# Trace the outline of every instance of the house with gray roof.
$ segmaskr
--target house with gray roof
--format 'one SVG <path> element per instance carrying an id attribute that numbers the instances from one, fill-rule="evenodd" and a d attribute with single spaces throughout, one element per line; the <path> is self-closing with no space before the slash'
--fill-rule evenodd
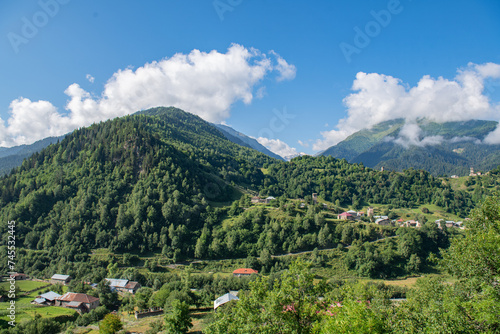
<path id="1" fill-rule="evenodd" d="M 65 285 L 69 283 L 71 281 L 71 277 L 69 275 L 55 274 L 51 277 L 50 282 L 53 284 L 61 284 Z"/>

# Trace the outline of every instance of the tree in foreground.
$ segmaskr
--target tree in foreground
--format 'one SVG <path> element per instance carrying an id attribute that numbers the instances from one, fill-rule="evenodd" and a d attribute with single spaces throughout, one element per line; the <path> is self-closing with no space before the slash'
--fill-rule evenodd
<path id="1" fill-rule="evenodd" d="M 116 315 L 111 313 L 107 315 L 106 315 L 103 320 L 99 323 L 99 333 L 102 334 L 112 334 L 116 333 L 123 328 L 121 321 L 118 315 Z"/>
<path id="2" fill-rule="evenodd" d="M 189 305 L 185 301 L 181 301 L 176 299 L 171 304 L 168 311 L 165 316 L 165 328 L 167 333 L 178 334 L 182 334 L 187 333 L 189 329 L 193 326 L 191 318 L 189 314 Z"/>
<path id="3" fill-rule="evenodd" d="M 205 328 L 205 333 L 211 334 L 220 333 L 271 333 L 275 334 L 343 333 L 383 333 L 384 327 L 383 315 L 377 307 L 373 307 L 366 296 L 362 297 L 359 293 L 346 289 L 342 291 L 337 287 L 338 293 L 334 294 L 330 293 L 334 287 L 323 282 L 314 284 L 314 275 L 311 271 L 308 263 L 297 260 L 275 280 L 271 282 L 265 277 L 261 277 L 250 283 L 250 292 L 241 296 L 240 301 L 221 306 L 215 316 L 215 321 Z"/>
<path id="4" fill-rule="evenodd" d="M 458 280 L 452 285 L 439 278 L 426 278 L 418 280 L 415 288 L 408 293 L 407 300 L 395 309 L 394 317 L 389 321 L 394 333 L 500 333 L 500 199 L 497 195 L 486 199 L 483 204 L 474 210 L 471 215 L 472 219 L 467 225 L 464 234 L 453 239 L 449 248 L 443 252 L 442 266 Z"/>

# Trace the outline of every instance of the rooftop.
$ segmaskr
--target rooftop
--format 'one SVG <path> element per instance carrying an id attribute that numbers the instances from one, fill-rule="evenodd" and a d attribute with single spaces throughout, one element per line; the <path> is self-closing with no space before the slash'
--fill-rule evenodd
<path id="1" fill-rule="evenodd" d="M 110 286 L 113 287 L 119 287 L 123 288 L 127 285 L 129 281 L 125 279 L 117 279 L 105 278 L 106 281 L 108 281 Z"/>
<path id="2" fill-rule="evenodd" d="M 56 298 L 56 300 L 68 302 L 75 302 L 92 303 L 99 300 L 100 299 L 86 294 L 80 293 L 66 292 L 63 296 Z"/>
<path id="3" fill-rule="evenodd" d="M 50 291 L 48 292 L 43 294 L 38 297 L 42 298 L 46 300 L 53 301 L 57 298 L 62 296 L 61 295 L 56 293 L 52 291 Z"/>
<path id="4" fill-rule="evenodd" d="M 236 270 L 235 271 L 234 269 L 233 274 L 249 274 L 247 275 L 254 274 L 258 274 L 258 271 L 253 269 L 247 268 L 241 268 Z"/>
<path id="5" fill-rule="evenodd" d="M 67 275 L 55 274 L 50 278 L 53 280 L 65 280 L 69 278 L 71 276 Z"/>
<path id="6" fill-rule="evenodd" d="M 232 300 L 239 300 L 239 298 L 230 293 L 228 293 L 218 298 L 214 301 L 214 309 L 216 309 L 220 306 Z"/>

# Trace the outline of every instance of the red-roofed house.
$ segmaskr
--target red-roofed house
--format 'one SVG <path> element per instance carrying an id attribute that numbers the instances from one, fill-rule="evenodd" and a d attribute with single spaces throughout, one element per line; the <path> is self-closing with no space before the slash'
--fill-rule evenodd
<path id="1" fill-rule="evenodd" d="M 68 292 L 62 296 L 55 299 L 55 305 L 70 308 L 75 308 L 78 312 L 83 313 L 87 312 L 98 307 L 99 305 L 99 298 L 94 297 L 86 294 L 79 293 Z"/>
<path id="2" fill-rule="evenodd" d="M 345 220 L 355 220 L 355 216 L 353 214 L 346 212 L 344 212 L 338 215 L 338 219 Z"/>
<path id="3" fill-rule="evenodd" d="M 248 276 L 252 275 L 253 274 L 258 274 L 258 271 L 253 269 L 247 268 L 241 268 L 234 271 L 233 272 L 233 276 L 237 277 Z"/>

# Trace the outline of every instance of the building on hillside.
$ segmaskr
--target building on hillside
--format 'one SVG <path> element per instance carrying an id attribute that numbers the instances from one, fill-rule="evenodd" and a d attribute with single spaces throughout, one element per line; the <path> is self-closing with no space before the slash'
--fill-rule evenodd
<path id="1" fill-rule="evenodd" d="M 265 204 L 269 204 L 271 201 L 276 199 L 275 197 L 271 196 L 270 196 L 266 198 L 264 202 Z"/>
<path id="2" fill-rule="evenodd" d="M 390 219 L 384 218 L 378 218 L 375 222 L 375 224 L 380 225 L 392 225 L 392 223 Z"/>
<path id="3" fill-rule="evenodd" d="M 228 293 L 218 298 L 214 301 L 214 310 L 215 310 L 222 305 L 232 300 L 238 300 L 240 299 L 236 296 L 230 293 Z"/>
<path id="4" fill-rule="evenodd" d="M 480 176 L 483 174 L 480 172 L 474 172 L 474 168 L 472 167 L 470 167 L 470 172 L 469 176 Z"/>
<path id="5" fill-rule="evenodd" d="M 317 202 L 318 197 L 317 199 L 317 193 L 312 193 L 312 200 L 313 204 L 316 204 Z"/>
<path id="6" fill-rule="evenodd" d="M 254 196 L 253 198 L 252 196 L 251 203 L 254 204 L 262 203 L 263 201 L 260 197 L 256 196 Z"/>
<path id="7" fill-rule="evenodd" d="M 419 228 L 421 227 L 421 225 L 419 221 L 411 220 L 409 220 L 404 223 L 404 226 L 408 227 Z"/>
<path id="8" fill-rule="evenodd" d="M 460 178 L 456 175 L 451 175 L 451 178 L 455 179 Z"/>
<path id="9" fill-rule="evenodd" d="M 253 274 L 258 274 L 258 271 L 250 268 L 240 268 L 233 271 L 233 276 L 236 277 L 244 277 L 249 276 Z"/>
<path id="10" fill-rule="evenodd" d="M 27 279 L 27 275 L 23 273 L 16 273 L 10 276 L 15 280 L 25 280 Z"/>
<path id="11" fill-rule="evenodd" d="M 69 283 L 71 281 L 71 277 L 68 275 L 55 274 L 51 277 L 50 282 L 53 284 L 61 284 L 65 285 Z"/>
<path id="12" fill-rule="evenodd" d="M 455 225 L 456 225 L 454 221 L 446 221 L 445 224 L 447 228 L 455 227 Z"/>
<path id="13" fill-rule="evenodd" d="M 126 279 L 120 279 L 106 278 L 104 279 L 108 282 L 111 289 L 114 290 L 122 292 L 128 292 L 134 294 L 138 291 L 137 290 L 141 288 L 141 287 L 140 283 L 132 281 L 130 281 Z"/>
<path id="14" fill-rule="evenodd" d="M 352 214 L 347 212 L 344 212 L 340 214 L 337 217 L 337 219 L 344 220 L 355 220 L 356 217 Z"/>
<path id="15" fill-rule="evenodd" d="M 86 313 L 98 307 L 99 305 L 99 298 L 94 297 L 86 294 L 80 293 L 67 292 L 63 296 L 55 298 L 55 306 L 59 306 L 74 309 L 81 314 L 82 313 Z"/>
<path id="16" fill-rule="evenodd" d="M 367 217 L 370 217 L 374 215 L 374 209 L 373 207 L 369 207 L 367 210 Z"/>
<path id="17" fill-rule="evenodd" d="M 50 291 L 39 296 L 32 302 L 39 305 L 43 305 L 54 306 L 57 298 L 61 297 L 61 295 L 54 292 L 52 291 Z"/>

